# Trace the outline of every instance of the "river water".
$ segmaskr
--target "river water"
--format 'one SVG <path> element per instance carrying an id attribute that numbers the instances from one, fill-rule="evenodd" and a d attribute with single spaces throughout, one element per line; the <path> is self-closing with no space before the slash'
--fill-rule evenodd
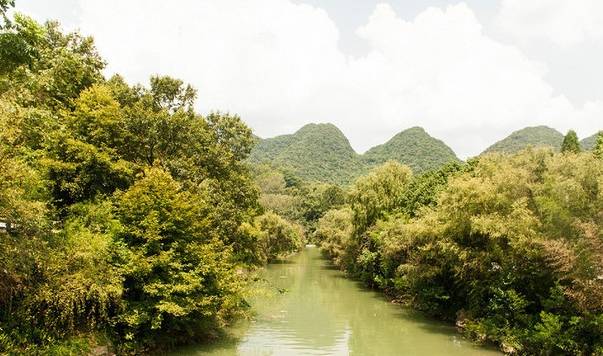
<path id="1" fill-rule="evenodd" d="M 499 355 L 496 351 L 478 347 L 463 339 L 451 326 L 425 318 L 418 313 L 387 301 L 380 293 L 363 288 L 360 284 L 347 278 L 322 258 L 317 248 L 307 247 L 304 251 L 284 263 L 270 265 L 263 273 L 263 282 L 258 283 L 260 292 L 251 300 L 256 314 L 253 320 L 241 322 L 230 330 L 231 337 L 210 345 L 188 347 L 178 351 L 177 355 L 401 355 L 448 355 L 452 356 Z"/>

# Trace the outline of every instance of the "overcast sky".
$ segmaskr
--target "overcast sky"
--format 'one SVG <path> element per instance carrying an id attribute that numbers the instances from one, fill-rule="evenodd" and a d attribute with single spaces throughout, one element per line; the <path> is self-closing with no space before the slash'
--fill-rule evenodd
<path id="1" fill-rule="evenodd" d="M 197 108 L 202 113 L 218 110 L 239 114 L 261 138 L 290 133 L 309 122 L 333 122 L 344 132 L 358 153 L 385 141 L 402 129 L 421 125 L 432 135 L 445 141 L 463 158 L 478 154 L 490 144 L 517 129 L 531 125 L 547 125 L 564 132 L 573 127 L 582 138 L 603 128 L 603 0 L 468 0 L 463 2 L 440 0 L 357 1 L 343 0 L 186 0 L 169 1 L 133 0 L 17 0 L 17 9 L 39 20 L 57 19 L 69 30 L 77 29 L 94 37 L 101 54 L 108 63 L 107 74 L 120 73 L 131 83 L 146 82 L 151 74 L 165 74 L 178 77 L 194 85 L 199 93 Z"/>

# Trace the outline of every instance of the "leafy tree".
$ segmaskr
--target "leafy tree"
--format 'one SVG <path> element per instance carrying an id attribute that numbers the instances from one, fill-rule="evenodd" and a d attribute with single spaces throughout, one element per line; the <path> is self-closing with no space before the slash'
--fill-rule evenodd
<path id="1" fill-rule="evenodd" d="M 350 194 L 350 202 L 352 210 L 354 214 L 354 222 L 357 232 L 361 233 L 387 214 L 393 212 L 396 208 L 401 206 L 405 190 L 413 174 L 409 168 L 394 161 L 389 161 L 383 165 L 374 169 L 367 175 L 358 179 L 355 183 Z"/>
<path id="2" fill-rule="evenodd" d="M 65 133 L 58 133 L 49 144 L 50 148 L 47 156 L 43 161 L 52 196 L 52 203 L 61 211 L 69 205 L 90 200 L 102 195 L 110 195 L 117 189 L 126 189 L 132 182 L 135 171 L 131 163 L 114 156 L 110 153 L 90 144 L 71 138 Z"/>
<path id="3" fill-rule="evenodd" d="M 75 101 L 74 110 L 65 117 L 72 136 L 77 139 L 100 148 L 106 151 L 112 151 L 116 154 L 122 152 L 116 151 L 120 148 L 125 146 L 126 133 L 124 129 L 125 123 L 126 124 L 120 103 L 115 99 L 111 90 L 107 85 L 96 84 L 84 90 Z"/>
<path id="4" fill-rule="evenodd" d="M 204 198 L 188 192 L 165 171 L 158 168 L 152 168 L 145 171 L 144 176 L 125 192 L 116 194 L 116 215 L 123 227 L 116 239 L 127 248 L 121 260 L 124 282 L 124 309 L 118 318 L 118 331 L 123 338 L 133 343 L 140 342 L 146 346 L 185 341 L 192 336 L 201 336 L 214 328 L 221 327 L 241 304 L 241 283 L 236 273 L 229 250 L 223 246 L 217 233 L 210 227 L 208 216 L 213 208 L 207 204 Z"/>
<path id="5" fill-rule="evenodd" d="M 264 247 L 266 258 L 270 261 L 283 257 L 300 250 L 303 244 L 303 231 L 301 227 L 295 224 L 290 223 L 272 212 L 268 212 L 255 218 L 255 224 L 259 230 L 265 234 L 263 240 L 262 246 Z"/>
<path id="6" fill-rule="evenodd" d="M 599 132 L 596 138 L 596 141 L 595 146 L 593 150 L 594 155 L 599 158 L 603 158 L 603 132 Z"/>
<path id="7" fill-rule="evenodd" d="M 353 216 L 350 207 L 343 207 L 345 208 L 329 210 L 318 222 L 315 234 L 316 239 L 320 246 L 321 251 L 328 255 L 334 261 L 337 266 L 342 267 L 346 266 L 350 261 L 343 261 L 346 256 L 345 248 L 349 245 L 352 237 L 353 229 Z"/>
<path id="8" fill-rule="evenodd" d="M 577 153 L 581 151 L 580 146 L 577 135 L 574 130 L 570 130 L 565 136 L 561 146 L 561 152 L 566 152 Z"/>
<path id="9" fill-rule="evenodd" d="M 9 26 L 10 26 L 10 21 L 7 16 L 6 13 L 7 12 L 9 8 L 14 7 L 15 3 L 14 0 L 0 0 L 0 14 L 3 18 L 4 24 L 0 25 L 0 30 L 1 30 Z"/>
<path id="10" fill-rule="evenodd" d="M 5 25 L 0 27 L 0 58 L 0 75 L 5 75 L 13 71 L 20 66 L 24 65 L 31 69 L 35 60 L 39 59 L 40 53 L 40 46 L 44 37 L 44 29 L 37 23 L 33 20 L 25 16 L 19 14 L 15 15 L 14 23 L 7 19 L 6 15 L 3 11 L 2 15 L 4 18 Z M 0 4 L 0 10 L 5 8 L 6 4 Z"/>
<path id="11" fill-rule="evenodd" d="M 44 272 L 39 272 L 41 281 L 28 293 L 22 306 L 27 317 L 23 322 L 54 338 L 60 338 L 95 327 L 109 325 L 122 309 L 123 278 L 119 267 L 114 263 L 115 257 L 123 253 L 123 247 L 114 241 L 114 236 L 122 228 L 112 214 L 112 205 L 107 201 L 99 203 L 79 204 L 71 208 L 68 217 L 65 221 L 65 228 L 56 235 L 46 239 L 49 246 L 48 255 L 41 258 L 45 266 Z"/>

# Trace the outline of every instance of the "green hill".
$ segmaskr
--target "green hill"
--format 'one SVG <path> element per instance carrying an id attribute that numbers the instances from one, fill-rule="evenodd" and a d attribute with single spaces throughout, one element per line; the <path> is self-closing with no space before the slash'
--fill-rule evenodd
<path id="1" fill-rule="evenodd" d="M 430 136 L 423 128 L 417 127 L 413 127 L 397 134 L 384 144 L 374 147 L 369 150 L 362 156 L 363 160 L 367 165 L 372 166 L 378 165 L 390 160 L 396 160 L 411 167 L 414 172 L 422 172 L 437 168 L 447 163 L 455 161 L 459 161 L 454 152 L 443 142 Z"/>
<path id="2" fill-rule="evenodd" d="M 596 138 L 598 134 L 599 133 L 596 133 L 580 141 L 581 147 L 585 150 L 592 150 L 594 147 L 596 142 Z"/>
<path id="3" fill-rule="evenodd" d="M 338 128 L 331 124 L 308 124 L 293 134 L 277 136 L 273 138 L 261 139 L 252 151 L 249 159 L 250 163 L 263 163 L 272 165 L 288 171 L 305 180 L 342 184 L 350 183 L 358 176 L 373 167 L 389 160 L 396 160 L 408 165 L 416 172 L 421 172 L 438 167 L 451 161 L 459 161 L 453 151 L 441 141 L 430 136 L 421 128 L 415 127 L 404 131 L 396 135 L 386 143 L 373 148 L 363 155 L 357 154 L 350 145 L 348 140 Z"/>
<path id="4" fill-rule="evenodd" d="M 506 153 L 515 153 L 529 146 L 539 147 L 542 146 L 550 146 L 559 151 L 564 135 L 554 129 L 546 126 L 536 126 L 534 127 L 528 127 L 514 132 L 510 135 L 494 144 L 485 150 L 483 153 L 499 152 Z"/>
<path id="5" fill-rule="evenodd" d="M 331 124 L 307 124 L 292 135 L 284 135 L 262 140 L 258 143 L 252 152 L 249 159 L 253 163 L 267 163 L 281 167 L 290 171 L 299 177 L 306 180 L 334 183 L 348 183 L 356 176 L 362 172 L 364 168 L 359 156 L 353 149 L 344 135 L 337 127 Z"/>

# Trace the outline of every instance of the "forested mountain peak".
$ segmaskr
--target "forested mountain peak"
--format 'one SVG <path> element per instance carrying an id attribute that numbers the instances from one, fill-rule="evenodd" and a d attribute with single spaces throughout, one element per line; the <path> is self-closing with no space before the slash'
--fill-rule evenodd
<path id="1" fill-rule="evenodd" d="M 331 123 L 308 123 L 296 131 L 295 134 L 301 135 L 306 134 L 334 134 L 342 137 L 347 140 L 344 135 L 338 127 Z"/>
<path id="2" fill-rule="evenodd" d="M 539 147 L 546 146 L 552 147 L 556 150 L 560 149 L 563 138 L 563 134 L 556 130 L 547 126 L 541 125 L 539 126 L 527 127 L 513 132 L 510 135 L 488 147 L 483 153 L 499 152 L 506 153 L 515 153 L 529 146 Z"/>
<path id="3" fill-rule="evenodd" d="M 395 160 L 407 165 L 412 168 L 414 172 L 421 172 L 436 168 L 452 161 L 459 161 L 452 149 L 447 146 L 444 142 L 431 136 L 421 127 L 415 126 L 400 132 L 394 136 L 384 144 L 376 146 L 367 151 L 363 156 L 363 160 L 369 165 L 377 165 L 389 160 Z"/>
<path id="4" fill-rule="evenodd" d="M 343 133 L 335 125 L 328 123 L 312 123 L 304 126 L 294 133 L 261 140 L 257 143 L 250 156 L 250 161 L 254 163 L 269 163 L 289 171 L 303 179 L 335 183 L 346 183 L 363 171 L 363 166 L 358 156 Z"/>

